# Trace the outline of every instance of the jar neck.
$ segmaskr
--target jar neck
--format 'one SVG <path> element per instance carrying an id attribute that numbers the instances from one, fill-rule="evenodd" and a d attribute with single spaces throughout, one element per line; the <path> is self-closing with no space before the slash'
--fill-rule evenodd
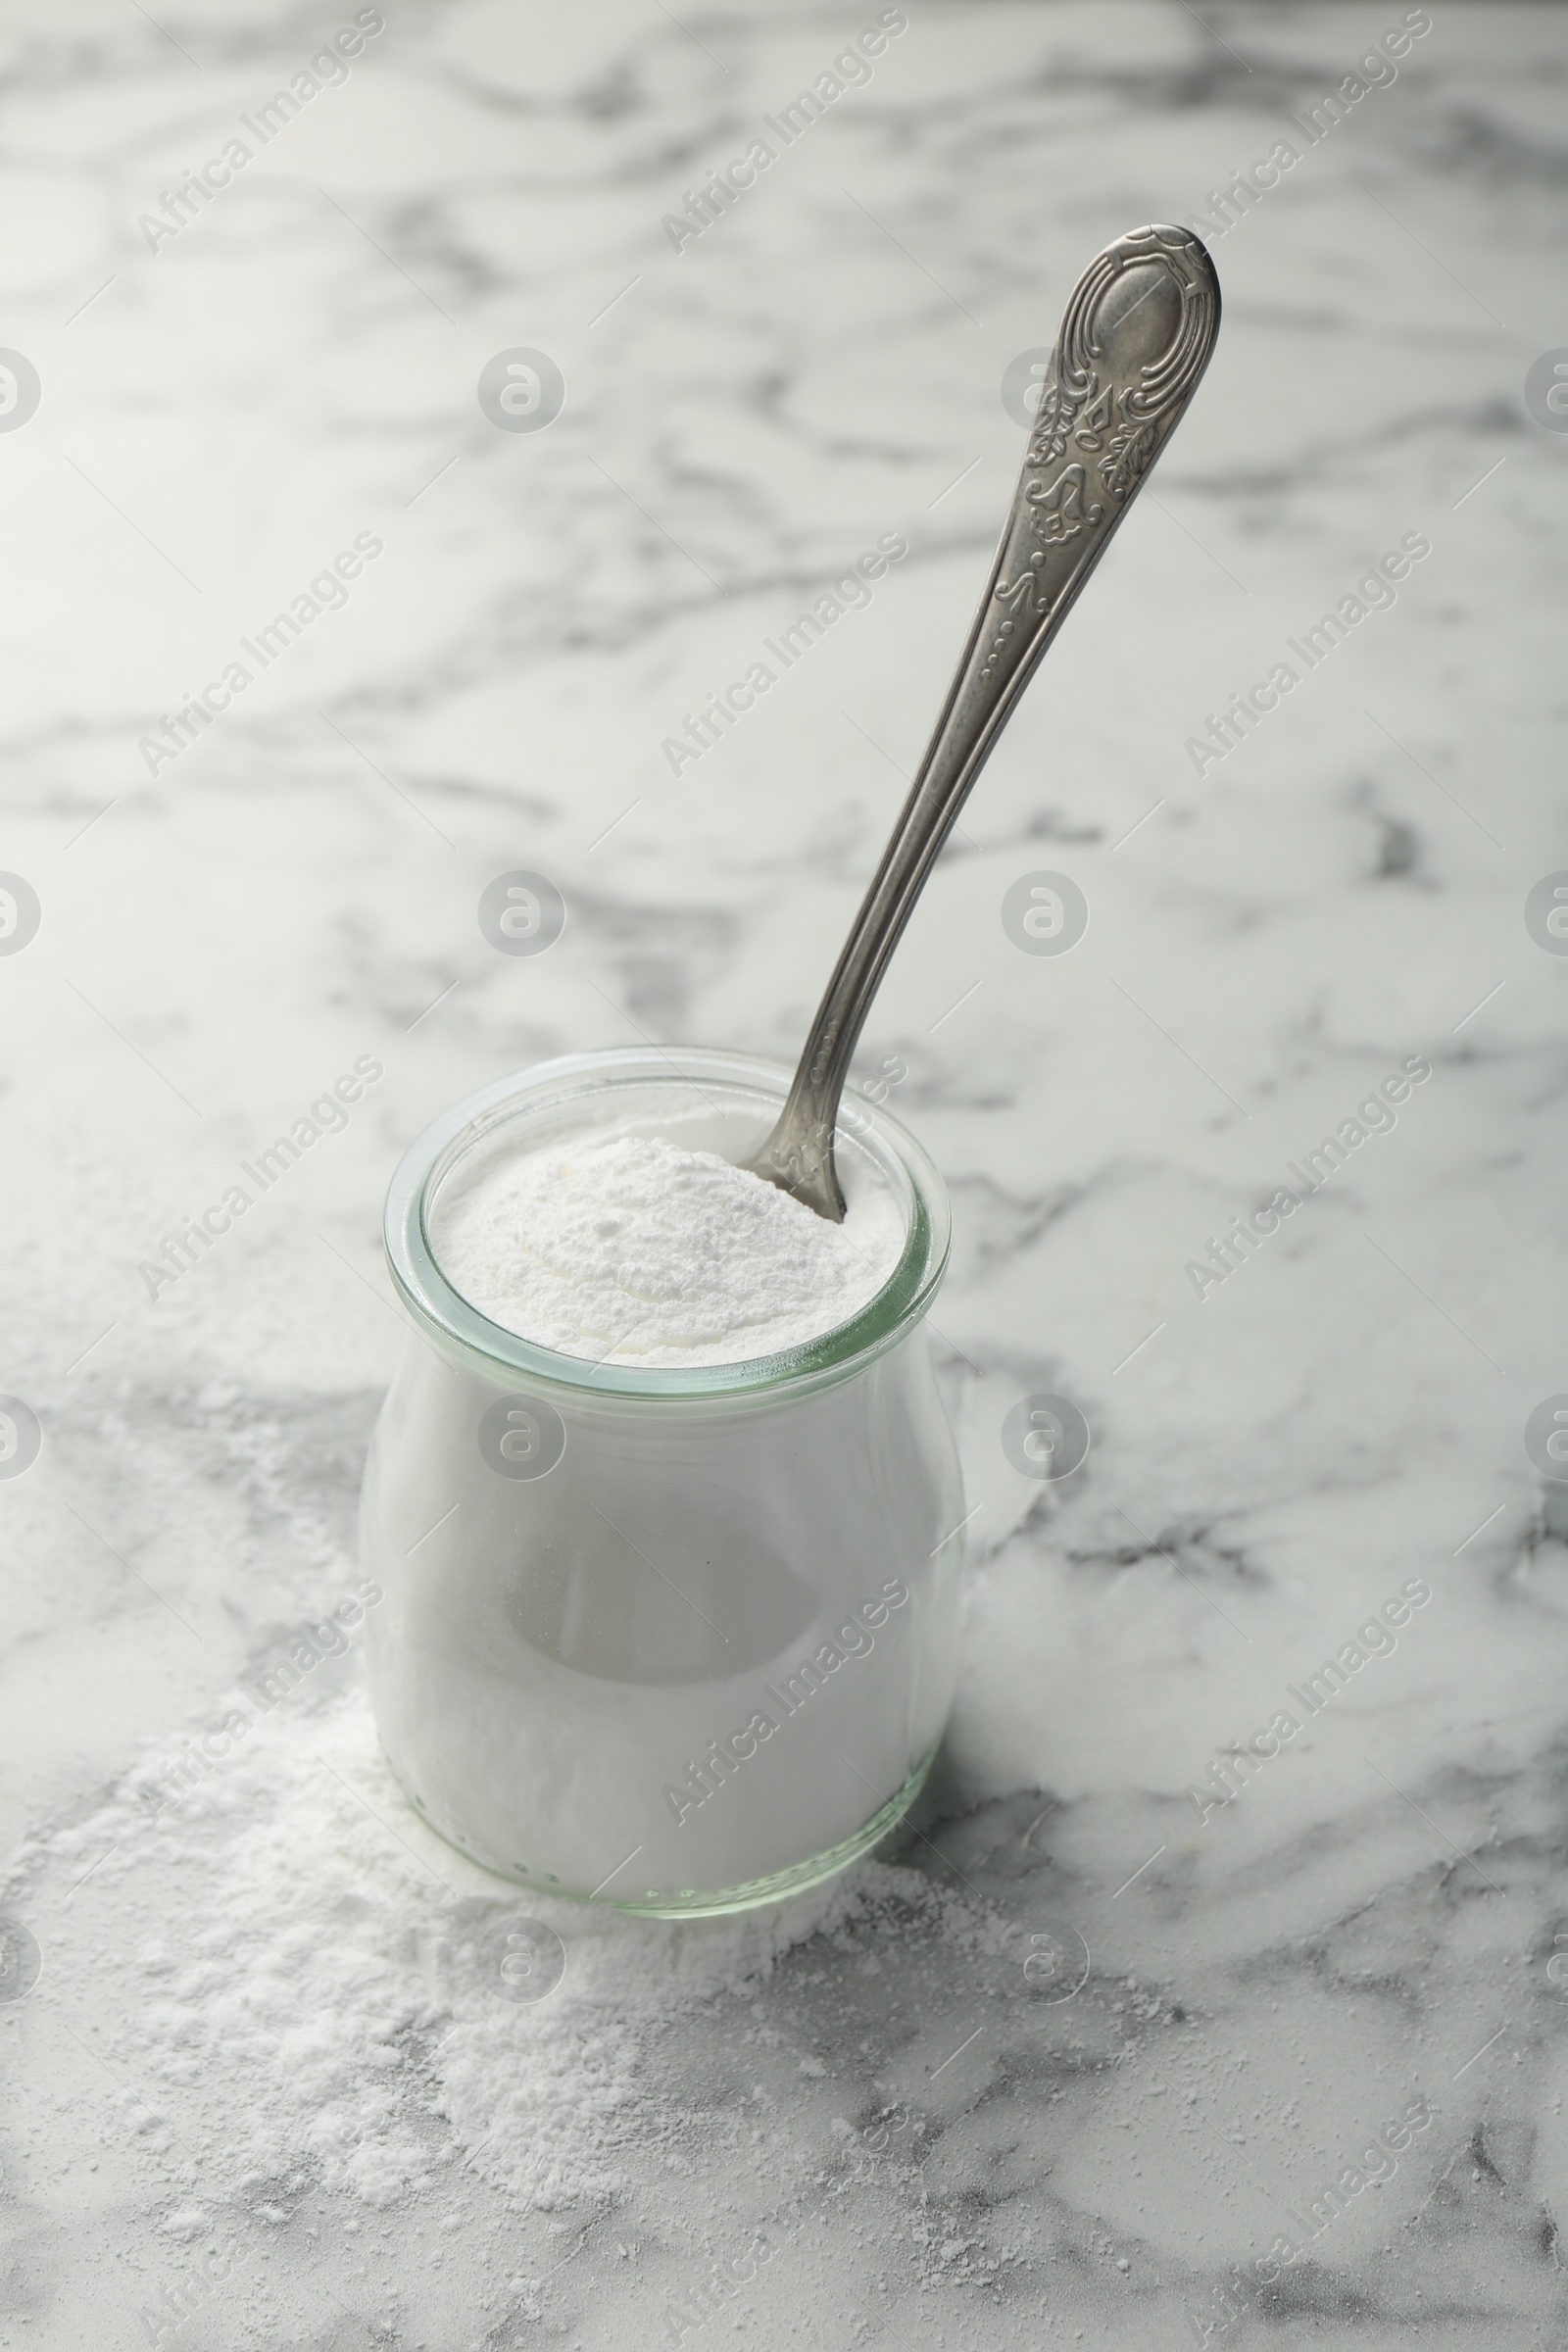
<path id="1" fill-rule="evenodd" d="M 417 1331 L 441 1351 L 496 1385 L 580 1397 L 666 1405 L 764 1402 L 806 1394 L 848 1378 L 895 1348 L 925 1315 L 946 1269 L 951 1216 L 941 1177 L 913 1137 L 879 1106 L 851 1094 L 842 1125 L 855 1150 L 864 1152 L 900 1201 L 905 1220 L 905 1246 L 887 1280 L 863 1308 L 820 1337 L 776 1352 L 730 1363 L 646 1367 L 568 1355 L 529 1341 L 488 1320 L 455 1289 L 440 1266 L 431 1240 L 432 1212 L 442 1186 L 475 1150 L 514 1142 L 521 1153 L 579 1111 L 585 1121 L 623 1112 L 647 1131 L 666 1105 L 697 1098 L 771 1125 L 793 1073 L 772 1061 L 707 1049 L 636 1049 L 565 1056 L 495 1082 L 452 1106 L 416 1139 L 394 1176 L 386 1202 L 385 1243 L 392 1279 Z"/>

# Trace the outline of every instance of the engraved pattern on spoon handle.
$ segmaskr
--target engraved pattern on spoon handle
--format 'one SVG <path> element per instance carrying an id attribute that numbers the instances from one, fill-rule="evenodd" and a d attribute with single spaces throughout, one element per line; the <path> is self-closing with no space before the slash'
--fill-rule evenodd
<path id="1" fill-rule="evenodd" d="M 1190 400 L 1212 353 L 1221 314 L 1218 281 L 1205 247 L 1189 230 L 1152 224 L 1121 235 L 1090 264 L 1067 304 L 1010 511 L 966 646 L 917 775 L 817 1009 L 784 1111 L 753 1167 L 836 1222 L 844 1213 L 831 1144 L 842 1089 L 869 1005 L 929 871 L 1004 725 Z"/>

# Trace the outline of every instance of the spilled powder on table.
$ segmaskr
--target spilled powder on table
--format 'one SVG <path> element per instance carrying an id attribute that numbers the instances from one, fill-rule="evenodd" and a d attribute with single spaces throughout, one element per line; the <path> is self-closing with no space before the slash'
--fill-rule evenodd
<path id="1" fill-rule="evenodd" d="M 358 1692 L 269 1729 L 155 1820 L 139 1791 L 152 1784 L 145 1766 L 85 1819 L 37 1833 L 17 1855 L 17 1883 L 90 1879 L 72 1899 L 83 1932 L 99 1899 L 108 1934 L 50 1940 L 52 1986 L 88 2025 L 93 2053 L 125 2088 L 126 2119 L 146 2153 L 166 2156 L 211 2197 L 317 2182 L 381 2209 L 422 2186 L 456 2153 L 515 2203 L 550 2211 L 625 2188 L 627 2154 L 668 2127 L 668 2112 L 642 2079 L 649 2038 L 685 2007 L 767 1973 L 778 1954 L 853 1909 L 858 1898 L 845 1881 L 772 1911 L 670 1926 L 513 1889 L 433 1837 L 407 1806 L 380 1758 L 367 1700 Z M 500 1921 L 543 1920 L 564 1944 L 565 1971 L 548 1998 L 523 2004 L 498 1995 L 484 1976 L 479 1939 Z"/>

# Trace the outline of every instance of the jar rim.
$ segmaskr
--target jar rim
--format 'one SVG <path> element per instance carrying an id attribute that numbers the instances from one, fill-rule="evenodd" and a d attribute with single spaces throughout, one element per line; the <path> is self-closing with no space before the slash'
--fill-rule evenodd
<path id="1" fill-rule="evenodd" d="M 927 1312 L 947 1268 L 952 1215 L 945 1184 L 930 1157 L 905 1126 L 855 1089 L 844 1090 L 853 1117 L 840 1122 L 904 1198 L 906 1236 L 899 1260 L 875 1295 L 847 1321 L 790 1348 L 725 1363 L 648 1367 L 590 1360 L 552 1349 L 491 1321 L 458 1292 L 439 1264 L 429 1236 L 428 1213 L 434 1193 L 466 1152 L 530 1104 L 542 1107 L 580 1096 L 603 1099 L 612 1088 L 683 1083 L 764 1096 L 782 1107 L 794 1072 L 771 1059 L 718 1049 L 642 1047 L 592 1051 L 558 1056 L 500 1078 L 458 1101 L 423 1129 L 401 1158 L 385 1197 L 384 1241 L 392 1281 L 416 1329 L 490 1381 L 578 1396 L 664 1403 L 773 1400 L 836 1383 L 891 1349 Z"/>

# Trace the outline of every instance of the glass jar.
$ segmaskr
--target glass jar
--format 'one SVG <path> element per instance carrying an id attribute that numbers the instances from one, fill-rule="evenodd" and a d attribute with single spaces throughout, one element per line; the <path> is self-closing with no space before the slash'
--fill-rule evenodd
<path id="1" fill-rule="evenodd" d="M 792 1073 L 771 1062 L 721 1052 L 641 1049 L 569 1055 L 491 1084 L 439 1117 L 406 1153 L 389 1190 L 384 1230 L 391 1273 L 413 1325 L 370 1447 L 362 1502 L 362 1560 L 386 1592 L 369 1619 L 368 1665 L 380 1740 L 395 1775 L 425 1820 L 466 1854 L 521 1886 L 662 1916 L 736 1911 L 816 1884 L 869 1848 L 908 1807 L 929 1769 L 954 1694 L 963 1510 L 957 1453 L 934 1385 L 923 1322 L 946 1266 L 951 1217 L 939 1174 L 911 1136 L 877 1106 L 847 1097 L 838 1148 L 845 1174 L 886 1182 L 904 1213 L 905 1249 L 881 1291 L 846 1324 L 786 1352 L 728 1364 L 656 1369 L 560 1354 L 491 1323 L 447 1282 L 432 1248 L 443 1189 L 460 1169 L 599 1124 L 667 1135 L 742 1156 L 771 1130 Z"/>

